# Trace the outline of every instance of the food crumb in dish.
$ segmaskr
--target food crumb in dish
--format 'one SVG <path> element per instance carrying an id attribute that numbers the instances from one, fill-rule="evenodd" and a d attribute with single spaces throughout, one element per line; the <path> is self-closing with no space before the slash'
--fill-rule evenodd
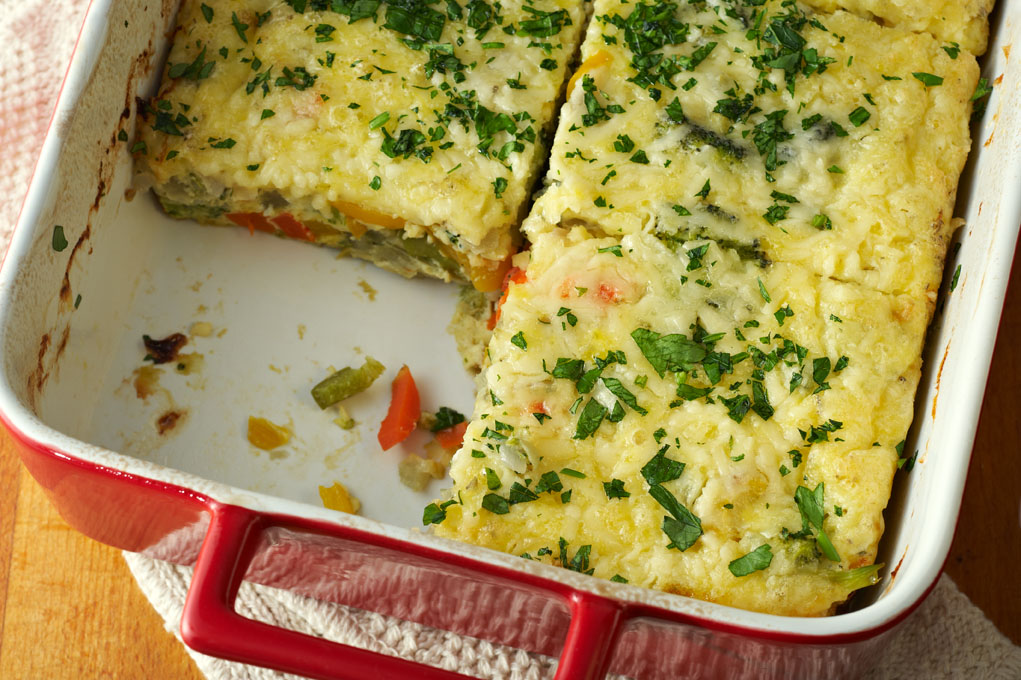
<path id="1" fill-rule="evenodd" d="M 132 383 L 135 389 L 136 395 L 139 399 L 146 400 L 150 396 L 155 393 L 159 386 L 159 381 L 162 371 L 154 366 L 149 365 L 145 365 L 138 368 L 133 372 L 134 378 Z"/>
<path id="2" fill-rule="evenodd" d="M 367 356 L 363 365 L 357 368 L 345 367 L 332 373 L 313 387 L 311 393 L 318 406 L 323 409 L 364 391 L 384 372 L 385 367 L 371 356 Z"/>
<path id="3" fill-rule="evenodd" d="M 373 287 L 369 283 L 363 279 L 359 279 L 358 285 L 367 296 L 370 301 L 375 301 L 378 291 Z"/>
<path id="4" fill-rule="evenodd" d="M 143 342 L 147 353 L 144 360 L 150 360 L 155 364 L 161 364 L 173 361 L 177 358 L 180 348 L 187 344 L 187 337 L 180 333 L 174 333 L 162 339 L 155 339 L 148 335 L 143 335 Z"/>
<path id="5" fill-rule="evenodd" d="M 184 375 L 190 375 L 194 373 L 198 373 L 202 368 L 204 364 L 204 356 L 199 353 L 191 353 L 187 354 L 182 354 L 177 357 L 177 362 L 174 367 L 178 373 Z"/>
<path id="6" fill-rule="evenodd" d="M 289 428 L 277 425 L 262 417 L 249 416 L 248 420 L 247 439 L 254 446 L 263 450 L 269 451 L 290 442 L 292 434 Z"/>
<path id="7" fill-rule="evenodd" d="M 165 434 L 176 427 L 183 417 L 187 415 L 187 411 L 179 409 L 170 409 L 159 417 L 156 422 L 157 431 L 161 435 Z"/>
<path id="8" fill-rule="evenodd" d="M 342 405 L 338 405 L 338 416 L 332 421 L 344 430 L 350 430 L 354 428 L 356 424 L 356 422 Z"/>
<path id="9" fill-rule="evenodd" d="M 344 512 L 351 514 L 358 514 L 361 507 L 360 501 L 349 492 L 344 485 L 339 482 L 335 482 L 331 487 L 318 486 L 320 497 L 324 506 L 328 509 Z"/>
<path id="10" fill-rule="evenodd" d="M 299 324 L 297 328 L 298 335 L 299 339 L 304 339 L 304 336 L 307 329 L 305 324 Z"/>
<path id="11" fill-rule="evenodd" d="M 192 336 L 201 337 L 208 337 L 212 335 L 213 327 L 209 322 L 202 321 L 198 321 L 191 324 L 189 331 Z"/>
<path id="12" fill-rule="evenodd" d="M 446 473 L 445 466 L 435 460 L 423 458 L 415 454 L 411 454 L 403 459 L 398 465 L 399 478 L 402 484 L 415 491 L 423 491 L 432 479 L 442 479 Z"/>

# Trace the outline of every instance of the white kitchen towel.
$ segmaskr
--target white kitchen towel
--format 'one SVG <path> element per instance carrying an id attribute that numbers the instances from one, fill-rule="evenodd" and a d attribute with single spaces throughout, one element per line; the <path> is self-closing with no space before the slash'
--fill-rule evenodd
<path id="1" fill-rule="evenodd" d="M 87 4 L 86 0 L 0 0 L 0 109 L 0 225 L 0 254 L 5 249 L 22 202 Z M 532 679 L 551 677 L 555 667 L 554 660 L 370 613 L 302 598 L 284 591 L 245 584 L 238 599 L 238 610 L 244 615 L 311 634 L 485 678 Z M 869 678 L 1021 678 L 1021 648 L 1012 645 L 956 587 L 944 576 L 930 598 L 898 632 Z M 132 554 L 124 555 L 141 588 L 176 635 L 190 574 L 187 569 Z M 207 657 L 189 651 L 210 680 L 283 678 L 282 674 Z"/>
<path id="2" fill-rule="evenodd" d="M 479 678 L 505 680 L 534 680 L 553 677 L 557 662 L 549 658 L 361 610 L 305 598 L 286 591 L 244 583 L 238 595 L 237 610 L 241 615 L 275 625 L 395 656 L 399 656 Z M 958 589 L 948 577 L 943 575 L 931 595 L 907 621 L 896 631 L 865 678 L 869 680 L 899 680 L 918 677 L 933 680 L 968 678 L 987 680 L 1018 680 L 1021 676 L 1021 648 L 1012 644 Z M 192 570 L 131 553 L 124 553 L 126 562 L 146 596 L 166 622 L 167 628 L 180 638 L 179 623 Z M 187 649 L 208 680 L 284 680 L 295 676 L 206 656 Z"/>

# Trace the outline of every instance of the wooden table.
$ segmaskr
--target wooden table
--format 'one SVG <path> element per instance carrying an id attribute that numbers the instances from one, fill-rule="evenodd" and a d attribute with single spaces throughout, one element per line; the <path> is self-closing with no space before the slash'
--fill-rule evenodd
<path id="1" fill-rule="evenodd" d="M 201 680 L 202 676 L 136 586 L 118 550 L 87 539 L 68 527 L 50 506 L 37 484 L 20 465 L 5 434 L 0 436 L 0 679 L 47 678 L 51 680 L 107 678 L 163 678 Z M 1015 266 L 978 432 L 959 527 L 946 569 L 961 588 L 1013 642 L 1021 644 L 1021 606 L 1016 569 L 1021 560 L 1021 529 L 1018 522 L 1021 497 L 1021 361 L 1015 353 L 1021 342 L 1021 266 Z"/>

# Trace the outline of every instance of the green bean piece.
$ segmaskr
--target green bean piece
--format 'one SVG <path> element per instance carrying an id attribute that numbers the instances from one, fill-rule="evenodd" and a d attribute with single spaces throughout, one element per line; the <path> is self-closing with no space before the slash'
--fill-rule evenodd
<path id="1" fill-rule="evenodd" d="M 345 367 L 332 374 L 312 388 L 311 393 L 314 399 L 321 409 L 325 409 L 330 406 L 346 399 L 367 389 L 384 371 L 385 367 L 371 356 L 367 356 L 364 364 L 358 368 Z"/>

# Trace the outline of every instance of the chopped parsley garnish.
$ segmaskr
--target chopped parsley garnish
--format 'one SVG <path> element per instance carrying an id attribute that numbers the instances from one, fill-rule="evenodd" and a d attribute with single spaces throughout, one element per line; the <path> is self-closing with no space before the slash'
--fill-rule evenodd
<path id="1" fill-rule="evenodd" d="M 450 428 L 465 421 L 465 416 L 459 412 L 443 405 L 436 413 L 434 421 L 430 426 L 429 431 L 436 432 Z"/>
<path id="2" fill-rule="evenodd" d="M 683 551 L 692 546 L 703 533 L 700 519 L 683 505 L 666 489 L 661 485 L 650 486 L 649 494 L 673 516 L 664 516 L 661 528 L 671 541 L 667 547 Z"/>
<path id="3" fill-rule="evenodd" d="M 863 107 L 859 106 L 849 114 L 849 120 L 855 127 L 859 127 L 865 123 L 871 117 L 871 113 Z"/>
<path id="4" fill-rule="evenodd" d="M 318 76 L 308 73 L 305 68 L 299 66 L 292 69 L 288 67 L 283 67 L 283 75 L 278 77 L 275 81 L 275 85 L 281 87 L 293 87 L 297 90 L 302 91 L 312 86 Z"/>
<path id="5" fill-rule="evenodd" d="M 763 158 L 766 170 L 772 172 L 779 166 L 785 163 L 777 159 L 777 144 L 793 138 L 793 134 L 787 131 L 783 126 L 783 120 L 788 110 L 778 110 L 765 115 L 765 120 L 755 125 L 752 140 L 760 154 Z"/>
<path id="6" fill-rule="evenodd" d="M 812 226 L 820 230 L 832 230 L 833 227 L 831 218 L 824 214 L 818 214 L 812 217 L 811 224 Z"/>
<path id="7" fill-rule="evenodd" d="M 913 72 L 912 76 L 924 84 L 927 88 L 941 85 L 944 79 L 941 77 L 933 74 L 922 72 Z"/>
<path id="8" fill-rule="evenodd" d="M 535 488 L 535 493 L 558 492 L 563 491 L 563 485 L 558 475 L 554 470 L 543 473 Z"/>
<path id="9" fill-rule="evenodd" d="M 204 3 L 203 2 L 200 6 L 201 11 L 207 23 L 211 23 L 214 16 L 214 12 L 213 8 L 209 6 Z"/>
<path id="10" fill-rule="evenodd" d="M 566 476 L 581 479 L 585 479 L 586 475 L 585 474 L 570 468 L 564 468 L 560 469 L 560 473 Z"/>
<path id="11" fill-rule="evenodd" d="M 381 187 L 381 178 L 377 175 L 369 182 L 369 187 L 375 191 L 378 191 Z"/>
<path id="12" fill-rule="evenodd" d="M 491 468 L 486 467 L 484 469 L 486 480 L 487 488 L 492 491 L 500 489 L 502 485 L 500 478 Z"/>
<path id="13" fill-rule="evenodd" d="M 604 482 L 603 485 L 604 493 L 608 499 L 614 499 L 630 497 L 631 493 L 624 489 L 624 483 L 622 480 L 614 478 L 609 482 Z"/>
<path id="14" fill-rule="evenodd" d="M 184 78 L 195 81 L 206 78 L 210 75 L 215 64 L 212 60 L 205 62 L 206 49 L 204 46 L 193 62 L 187 63 L 170 64 L 167 74 L 171 78 Z"/>
<path id="15" fill-rule="evenodd" d="M 641 473 L 650 487 L 677 479 L 681 476 L 685 467 L 685 463 L 667 458 L 666 455 L 667 445 L 660 449 L 641 469 Z"/>
<path id="16" fill-rule="evenodd" d="M 604 253 L 608 253 L 612 254 L 617 257 L 622 257 L 622 251 L 620 245 L 616 245 L 603 248 L 599 248 L 597 252 L 601 254 Z"/>
<path id="17" fill-rule="evenodd" d="M 495 514 L 508 514 L 510 510 L 508 500 L 494 493 L 487 493 L 483 498 L 481 506 Z"/>
<path id="18" fill-rule="evenodd" d="M 494 189 L 494 194 L 497 199 L 502 198 L 503 193 L 505 192 L 508 186 L 508 182 L 506 178 L 500 177 L 497 178 L 491 183 Z"/>
<path id="19" fill-rule="evenodd" d="M 956 268 L 953 276 L 951 282 L 949 290 L 951 292 L 955 291 L 958 284 L 962 268 L 959 263 Z"/>
<path id="20" fill-rule="evenodd" d="M 518 331 L 510 340 L 511 343 L 516 346 L 523 350 L 527 350 L 527 342 L 524 336 L 523 331 Z"/>
<path id="21" fill-rule="evenodd" d="M 590 561 L 591 545 L 584 545 L 579 547 L 574 557 L 569 559 L 567 551 L 568 543 L 562 536 L 559 540 L 559 560 L 562 567 L 574 571 L 587 574 L 592 574 L 594 570 L 590 568 Z"/>
<path id="22" fill-rule="evenodd" d="M 771 551 L 771 547 L 768 543 L 760 546 L 753 551 L 743 556 L 732 561 L 728 564 L 728 568 L 735 577 L 741 577 L 746 576 L 756 571 L 763 570 L 770 566 L 773 555 Z"/>
<path id="23" fill-rule="evenodd" d="M 535 492 L 518 482 L 514 482 L 511 487 L 509 494 L 508 502 L 510 505 L 538 500 L 538 496 Z"/>
<path id="24" fill-rule="evenodd" d="M 581 440 L 593 435 L 609 412 L 601 403 L 594 399 L 590 399 L 585 405 L 579 418 L 573 438 Z"/>
<path id="25" fill-rule="evenodd" d="M 442 522 L 446 519 L 446 508 L 457 502 L 452 499 L 441 504 L 431 503 L 424 508 L 423 515 L 423 525 L 427 526 L 431 524 L 438 524 Z"/>
<path id="26" fill-rule="evenodd" d="M 701 189 L 693 197 L 700 197 L 706 200 L 711 190 L 710 181 L 708 178 L 705 183 Z"/>
<path id="27" fill-rule="evenodd" d="M 661 377 L 665 376 L 666 371 L 686 371 L 691 369 L 695 363 L 702 361 L 706 355 L 706 349 L 698 343 L 692 341 L 682 334 L 670 334 L 664 336 L 648 329 L 638 328 L 630 334 L 645 357 Z"/>
<path id="28" fill-rule="evenodd" d="M 62 225 L 54 225 L 51 242 L 53 250 L 60 252 L 66 249 L 69 244 L 64 233 L 64 229 Z"/>
<path id="29" fill-rule="evenodd" d="M 242 42 L 247 43 L 248 39 L 245 33 L 246 29 L 249 27 L 248 24 L 242 23 L 237 16 L 236 12 L 232 12 L 231 22 L 236 32 L 242 41 Z"/>
<path id="30" fill-rule="evenodd" d="M 368 127 L 371 131 L 382 127 L 385 123 L 389 121 L 390 116 L 390 112 L 384 112 L 379 114 L 369 121 Z"/>
<path id="31" fill-rule="evenodd" d="M 612 394 L 629 407 L 641 415 L 647 415 L 648 411 L 644 408 L 638 405 L 636 398 L 618 379 L 610 377 L 602 377 L 601 380 L 604 385 Z"/>
<path id="32" fill-rule="evenodd" d="M 817 532 L 816 538 L 818 547 L 825 557 L 835 562 L 840 562 L 840 557 L 823 529 L 824 509 L 824 483 L 820 482 L 813 491 L 803 486 L 797 486 L 794 498 L 801 515 L 803 525 L 802 530 L 807 531 L 810 526 L 815 528 Z"/>

